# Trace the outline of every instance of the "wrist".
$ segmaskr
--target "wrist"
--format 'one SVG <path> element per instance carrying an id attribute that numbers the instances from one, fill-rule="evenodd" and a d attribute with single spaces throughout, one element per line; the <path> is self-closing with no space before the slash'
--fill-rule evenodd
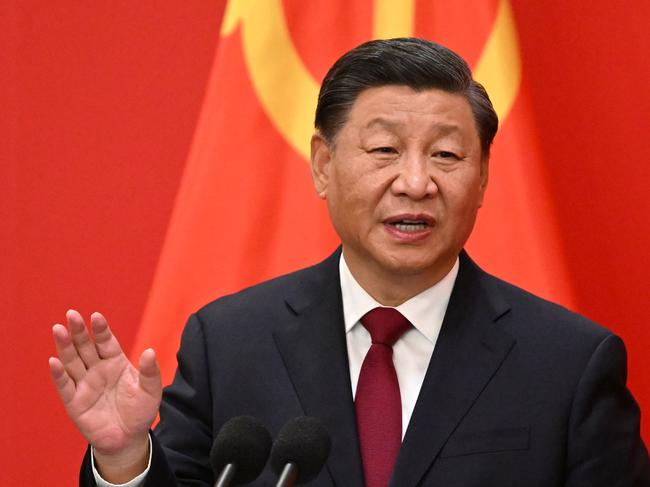
<path id="1" fill-rule="evenodd" d="M 142 473 L 147 469 L 150 459 L 150 439 L 148 433 L 144 438 L 140 438 L 131 442 L 129 446 L 122 449 L 118 452 L 105 453 L 93 447 L 92 452 L 95 466 L 102 479 L 113 484 L 120 484 L 128 482 Z"/>

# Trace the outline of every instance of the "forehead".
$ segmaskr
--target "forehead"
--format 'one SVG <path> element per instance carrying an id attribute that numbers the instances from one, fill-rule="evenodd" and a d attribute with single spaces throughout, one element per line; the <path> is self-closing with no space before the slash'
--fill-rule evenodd
<path id="1" fill-rule="evenodd" d="M 462 94 L 452 93 L 437 89 L 415 90 L 406 86 L 389 86 L 368 88 L 360 93 L 350 109 L 343 129 L 361 130 L 384 129 L 412 129 L 416 126 L 424 129 L 445 127 L 454 128 L 462 132 L 478 134 L 470 104 Z"/>

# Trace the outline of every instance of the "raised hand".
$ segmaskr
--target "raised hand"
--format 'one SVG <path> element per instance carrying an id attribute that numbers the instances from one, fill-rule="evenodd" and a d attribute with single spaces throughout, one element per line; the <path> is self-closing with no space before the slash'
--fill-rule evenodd
<path id="1" fill-rule="evenodd" d="M 73 309 L 66 313 L 67 328 L 60 324 L 53 325 L 52 330 L 58 356 L 49 358 L 50 371 L 66 410 L 80 432 L 95 449 L 95 458 L 109 471 L 122 468 L 133 469 L 133 461 L 141 463 L 148 450 L 148 431 L 158 411 L 162 391 L 160 374 L 154 351 L 150 349 L 145 350 L 140 357 L 138 370 L 134 367 L 123 352 L 117 340 L 111 331 L 105 318 L 99 313 L 92 313 L 91 318 L 92 337 L 88 331 L 81 315 Z"/>

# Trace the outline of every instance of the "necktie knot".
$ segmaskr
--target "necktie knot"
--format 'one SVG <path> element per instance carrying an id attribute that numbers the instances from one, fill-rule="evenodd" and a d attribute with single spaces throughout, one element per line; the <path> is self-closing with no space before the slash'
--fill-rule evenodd
<path id="1" fill-rule="evenodd" d="M 370 311 L 363 316 L 360 321 L 370 334 L 371 338 L 373 344 L 381 344 L 392 347 L 397 340 L 407 331 L 411 328 L 411 324 L 400 312 L 393 308 L 378 307 Z"/>

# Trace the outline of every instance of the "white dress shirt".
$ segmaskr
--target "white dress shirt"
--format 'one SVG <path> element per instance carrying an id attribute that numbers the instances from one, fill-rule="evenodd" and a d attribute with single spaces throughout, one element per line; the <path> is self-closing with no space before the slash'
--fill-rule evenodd
<path id="1" fill-rule="evenodd" d="M 395 308 L 414 326 L 393 345 L 393 359 L 399 384 L 402 406 L 402 439 L 406 431 L 436 343 L 454 284 L 458 273 L 459 263 L 457 259 L 450 272 L 441 280 L 430 288 L 411 298 Z M 351 273 L 342 253 L 339 264 L 345 330 L 353 397 L 355 396 L 360 370 L 364 359 L 371 345 L 370 334 L 359 321 L 361 317 L 374 308 L 382 306 L 364 290 Z M 119 484 L 120 487 L 141 487 L 151 464 L 151 446 L 149 464 L 144 472 L 134 479 L 124 484 Z M 96 469 L 93 460 L 92 467 L 98 487 L 113 487 L 117 486 L 103 480 Z"/>
<path id="2" fill-rule="evenodd" d="M 436 343 L 458 271 L 459 263 L 457 259 L 450 272 L 441 280 L 432 287 L 411 298 L 395 308 L 414 326 L 393 345 L 393 360 L 399 385 L 402 405 L 402 439 L 406 431 Z M 353 396 L 354 398 L 362 363 L 371 345 L 370 334 L 359 321 L 361 317 L 374 308 L 383 307 L 362 288 L 351 273 L 342 254 L 339 266 L 347 347 Z"/>

